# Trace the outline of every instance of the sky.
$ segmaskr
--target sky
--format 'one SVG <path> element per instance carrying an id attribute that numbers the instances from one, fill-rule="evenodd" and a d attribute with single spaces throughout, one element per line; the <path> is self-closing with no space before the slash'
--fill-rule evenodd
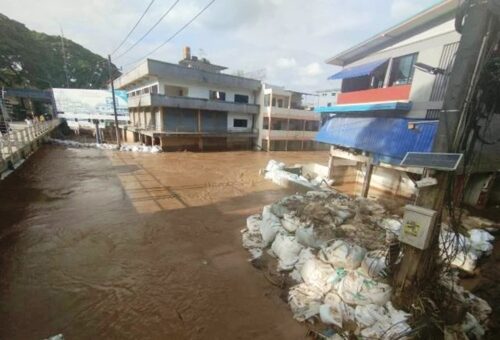
<path id="1" fill-rule="evenodd" d="M 441 1 L 438 0 L 216 0 L 213 4 L 185 30 L 148 58 L 156 59 L 175 63 L 182 59 L 182 48 L 190 45 L 192 54 L 207 58 L 213 63 L 228 67 L 227 73 L 244 72 L 248 76 L 259 76 L 269 83 L 290 89 L 309 92 L 336 87 L 336 83 L 326 79 L 340 68 L 325 63 L 326 59 L 394 25 Z M 137 21 L 151 0 L 0 0 L 0 12 L 5 15 L 26 25 L 29 29 L 59 36 L 63 28 L 64 36 L 104 57 L 116 48 Z M 165 41 L 203 8 L 210 0 L 180 0 L 174 8 L 146 38 L 129 52 L 119 58 L 121 53 L 139 39 L 176 0 L 155 0 L 147 14 L 122 48 L 112 55 L 113 62 L 125 72 L 131 69 L 135 63 Z"/>

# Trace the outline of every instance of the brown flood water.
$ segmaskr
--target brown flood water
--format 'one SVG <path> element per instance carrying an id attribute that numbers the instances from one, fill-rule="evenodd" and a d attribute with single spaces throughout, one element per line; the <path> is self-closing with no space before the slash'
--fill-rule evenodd
<path id="1" fill-rule="evenodd" d="M 45 146 L 13 174 L 0 184 L 0 339 L 39 339 L 59 333 L 71 339 L 305 339 L 306 327 L 294 321 L 286 303 L 279 298 L 279 289 L 266 280 L 262 273 L 248 264 L 248 253 L 241 247 L 240 232 L 248 215 L 258 212 L 263 206 L 285 195 L 286 191 L 258 176 L 258 171 L 272 158 L 292 163 L 314 161 L 326 164 L 328 152 L 286 153 L 267 153 L 244 152 L 141 154 L 122 153 Z"/>

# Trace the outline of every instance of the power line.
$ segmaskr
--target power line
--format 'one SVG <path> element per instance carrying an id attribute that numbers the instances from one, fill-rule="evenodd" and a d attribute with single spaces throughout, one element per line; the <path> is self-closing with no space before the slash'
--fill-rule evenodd
<path id="1" fill-rule="evenodd" d="M 159 19 L 144 35 L 131 46 L 124 52 L 122 53 L 118 56 L 114 58 L 115 60 L 121 57 L 127 53 L 144 39 L 159 23 L 163 20 L 165 16 L 169 14 L 172 10 L 179 2 L 181 0 L 176 0 L 168 9 Z"/>
<path id="2" fill-rule="evenodd" d="M 201 10 L 191 19 L 177 31 L 165 41 L 154 49 L 142 57 L 133 62 L 122 65 L 122 67 L 125 67 L 136 63 L 140 61 L 141 61 L 161 48 L 173 39 L 185 29 L 193 22 L 205 11 L 217 0 L 212 0 Z"/>
<path id="3" fill-rule="evenodd" d="M 117 50 L 119 50 L 121 46 L 125 43 L 132 33 L 137 27 L 144 17 L 152 5 L 155 1 L 156 0 L 151 0 L 151 1 L 139 19 L 128 33 L 121 43 L 109 54 L 113 55 Z"/>

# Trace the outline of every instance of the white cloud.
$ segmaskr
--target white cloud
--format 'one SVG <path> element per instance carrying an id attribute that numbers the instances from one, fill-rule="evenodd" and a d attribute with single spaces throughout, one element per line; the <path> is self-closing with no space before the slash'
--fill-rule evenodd
<path id="1" fill-rule="evenodd" d="M 358 0 L 354 1 L 334 0 L 315 0 L 309 4 L 299 0 L 216 0 L 213 5 L 188 28 L 150 57 L 176 63 L 181 57 L 183 46 L 190 45 L 194 54 L 203 49 L 208 59 L 215 63 L 227 66 L 233 70 L 255 71 L 266 69 L 266 81 L 300 90 L 310 91 L 320 88 L 333 86 L 325 79 L 335 71 L 334 67 L 323 63 L 327 58 L 389 27 L 435 2 L 437 0 Z M 2 13 L 25 24 L 31 29 L 51 34 L 60 34 L 59 23 L 64 29 L 65 36 L 101 55 L 105 56 L 120 42 L 147 6 L 146 2 L 139 0 L 88 0 L 83 2 L 79 0 L 18 0 L 14 1 L 0 0 L 2 4 Z M 155 48 L 190 20 L 209 0 L 183 0 L 139 46 L 115 62 L 120 66 L 136 60 Z M 147 30 L 174 1 L 155 1 L 150 11 L 124 47 L 129 46 Z"/>
<path id="2" fill-rule="evenodd" d="M 296 60 L 293 58 L 282 58 L 284 57 L 277 59 L 276 64 L 277 67 L 283 69 L 288 69 L 296 66 Z"/>
<path id="3" fill-rule="evenodd" d="M 313 62 L 315 63 L 311 63 L 300 69 L 300 75 L 310 77 L 315 77 L 320 75 L 323 74 L 323 70 L 321 65 L 317 62 Z"/>

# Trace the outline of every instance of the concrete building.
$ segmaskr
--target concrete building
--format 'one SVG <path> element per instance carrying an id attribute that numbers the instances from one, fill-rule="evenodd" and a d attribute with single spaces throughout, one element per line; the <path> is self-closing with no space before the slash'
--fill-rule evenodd
<path id="1" fill-rule="evenodd" d="M 257 127 L 259 132 L 257 140 L 257 148 L 262 150 L 271 151 L 286 151 L 315 150 L 324 147 L 314 140 L 316 134 L 319 129 L 320 123 L 320 115 L 316 112 L 310 110 L 306 110 L 303 104 L 303 94 L 298 92 L 286 90 L 282 87 L 274 86 L 263 83 L 258 100 L 260 107 L 260 112 L 257 123 Z"/>
<path id="2" fill-rule="evenodd" d="M 337 104 L 337 96 L 340 91 L 341 90 L 337 88 L 335 89 L 325 89 L 316 91 L 317 97 L 317 103 L 313 106 L 318 107 L 329 107 L 333 105 Z"/>
<path id="3" fill-rule="evenodd" d="M 165 150 L 251 149 L 257 136 L 256 121 L 259 114 L 258 96 L 261 86 L 260 81 L 221 73 L 224 67 L 212 64 L 207 60 L 192 56 L 188 47 L 184 51 L 184 58 L 177 64 L 147 59 L 134 69 L 115 80 L 115 88 L 127 90 L 129 98 L 128 102 L 131 122 L 124 133 L 124 140 L 129 141 L 140 141 L 150 144 L 159 144 Z"/>
<path id="4" fill-rule="evenodd" d="M 342 80 L 341 92 L 337 94 L 337 104 L 318 108 L 317 111 L 330 117 L 318 134 L 316 140 L 332 145 L 331 152 L 333 164 L 339 158 L 351 160 L 350 166 L 336 174 L 332 174 L 338 183 L 349 181 L 356 183 L 365 182 L 361 193 L 366 196 L 371 177 L 371 186 L 398 195 L 409 197 L 415 193 L 414 179 L 420 177 L 422 169 L 399 168 L 400 163 L 408 151 L 431 152 L 449 76 L 460 41 L 461 35 L 455 31 L 455 16 L 458 0 L 446 0 L 383 32 L 327 60 L 328 64 L 344 67 L 341 71 L 332 75 L 329 79 Z M 495 160 L 486 155 L 476 164 L 475 171 L 486 173 L 496 172 L 500 164 L 498 155 Z M 490 149 L 489 156 L 496 154 Z"/>

